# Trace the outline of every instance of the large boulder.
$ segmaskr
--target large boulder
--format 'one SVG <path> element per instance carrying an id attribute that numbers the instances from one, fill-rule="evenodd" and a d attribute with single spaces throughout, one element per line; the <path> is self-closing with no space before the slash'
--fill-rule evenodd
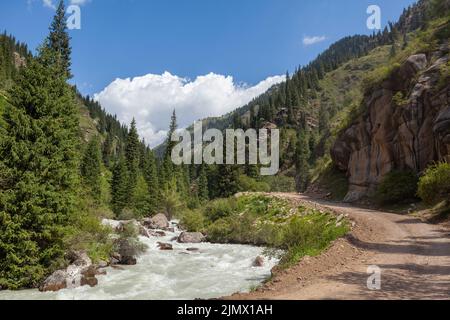
<path id="1" fill-rule="evenodd" d="M 117 264 L 126 265 L 136 265 L 137 262 L 136 255 L 137 254 L 136 249 L 130 239 L 122 238 L 116 240 L 115 245 L 117 249 L 117 253 L 115 254 L 114 258 L 118 260 Z"/>
<path id="2" fill-rule="evenodd" d="M 67 288 L 67 278 L 68 276 L 65 270 L 60 270 L 56 271 L 43 282 L 39 288 L 40 292 L 46 292 L 50 291 L 54 292 Z"/>
<path id="3" fill-rule="evenodd" d="M 167 218 L 167 216 L 161 213 L 156 215 L 151 218 L 143 219 L 142 223 L 146 228 L 153 229 L 160 229 L 164 230 L 168 228 L 169 228 L 170 224 Z"/>
<path id="4" fill-rule="evenodd" d="M 188 232 L 185 232 L 181 233 L 177 240 L 180 243 L 200 243 L 204 241 L 205 240 L 205 236 L 201 233 L 197 232 L 193 233 Z"/>
<path id="5" fill-rule="evenodd" d="M 88 285 L 92 287 L 98 285 L 98 280 L 96 279 L 97 271 L 97 267 L 93 265 L 91 260 L 85 251 L 75 251 L 70 253 L 66 256 L 70 263 L 70 265 L 65 269 L 56 271 L 45 280 L 39 288 L 39 290 L 43 292 L 50 291 L 57 291 L 68 288 L 69 289 L 76 288 L 82 286 Z"/>

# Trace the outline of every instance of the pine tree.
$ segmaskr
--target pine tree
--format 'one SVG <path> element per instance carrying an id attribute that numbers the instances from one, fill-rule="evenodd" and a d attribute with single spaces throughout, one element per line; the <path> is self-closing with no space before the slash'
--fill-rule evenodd
<path id="1" fill-rule="evenodd" d="M 112 156 L 113 150 L 113 139 L 110 133 L 108 133 L 105 140 L 103 144 L 102 151 L 102 158 L 105 165 L 108 169 L 111 165 Z"/>
<path id="2" fill-rule="evenodd" d="M 330 116 L 328 111 L 325 105 L 323 104 L 322 104 L 319 110 L 319 131 L 321 134 L 325 133 L 328 129 L 329 128 Z"/>
<path id="3" fill-rule="evenodd" d="M 0 181 L 3 181 L 0 196 L 0 286 L 13 289 L 34 286 L 40 282 L 51 265 L 62 257 L 64 251 L 63 240 L 65 229 L 76 210 L 76 204 L 79 169 L 77 148 L 78 144 L 78 116 L 73 90 L 66 82 L 65 76 L 61 74 L 59 65 L 50 63 L 56 61 L 57 53 L 44 46 L 39 49 L 39 57 L 31 60 L 23 70 L 10 94 L 12 107 L 7 108 L 4 115 L 6 129 L 0 140 L 0 160 L 1 166 Z"/>
<path id="4" fill-rule="evenodd" d="M 174 147 L 175 147 L 176 144 L 177 143 L 172 141 L 172 137 L 173 133 L 177 130 L 178 125 L 177 124 L 177 120 L 176 111 L 174 110 L 172 115 L 169 129 L 167 139 L 167 145 L 164 158 L 167 159 L 167 158 L 171 158 L 171 154 Z"/>
<path id="5" fill-rule="evenodd" d="M 67 27 L 64 2 L 61 0 L 57 8 L 56 13 L 50 28 L 50 34 L 48 38 L 47 45 L 55 54 L 53 63 L 59 66 L 63 76 L 67 78 L 71 78 L 71 60 L 70 58 L 72 50 L 70 44 L 70 38 L 67 31 Z"/>
<path id="6" fill-rule="evenodd" d="M 154 155 L 152 151 L 147 151 L 144 161 L 144 166 L 143 171 L 144 177 L 148 187 L 149 198 L 150 206 L 150 213 L 155 213 L 159 206 L 159 188 L 157 168 L 156 160 Z"/>
<path id="7" fill-rule="evenodd" d="M 298 192 L 303 192 L 306 190 L 309 179 L 309 166 L 308 161 L 310 157 L 310 153 L 307 134 L 303 131 L 300 131 L 297 143 L 295 160 L 296 172 L 296 183 Z"/>
<path id="8" fill-rule="evenodd" d="M 131 125 L 129 133 L 127 137 L 125 148 L 125 155 L 127 166 L 129 178 L 128 184 L 130 193 L 131 195 L 135 186 L 136 186 L 139 168 L 140 150 L 140 146 L 139 137 L 136 126 L 136 122 L 133 118 Z"/>
<path id="9" fill-rule="evenodd" d="M 126 161 L 122 156 L 118 162 L 115 166 L 113 170 L 113 175 L 111 185 L 111 194 L 112 198 L 111 203 L 112 209 L 118 218 L 122 214 L 124 209 L 129 205 L 130 195 L 128 180 L 129 178 Z"/>
<path id="10" fill-rule="evenodd" d="M 101 193 L 101 161 L 102 161 L 98 137 L 94 137 L 89 143 L 85 151 L 81 164 L 81 174 L 84 182 L 90 189 L 91 195 L 94 199 L 99 200 Z"/>
<path id="11" fill-rule="evenodd" d="M 177 122 L 176 111 L 174 110 L 172 115 L 166 144 L 167 144 L 163 160 L 161 171 L 160 180 L 160 184 L 162 188 L 166 187 L 167 183 L 170 183 L 173 178 L 175 177 L 176 171 L 173 164 L 171 156 L 173 149 L 177 143 L 172 141 L 172 134 L 176 131 L 177 127 Z"/>
<path id="12" fill-rule="evenodd" d="M 238 174 L 237 167 L 233 165 L 222 164 L 218 166 L 217 187 L 219 191 L 219 197 L 226 198 L 232 196 L 238 192 L 238 179 L 239 175 Z"/>
<path id="13" fill-rule="evenodd" d="M 396 51 L 396 44 L 394 44 L 396 43 L 392 44 L 390 51 L 390 58 L 391 58 L 395 57 L 397 52 Z"/>
<path id="14" fill-rule="evenodd" d="M 205 165 L 201 165 L 200 171 L 198 179 L 198 195 L 201 201 L 205 201 L 209 200 L 208 180 L 208 177 L 207 177 Z"/>
<path id="15" fill-rule="evenodd" d="M 151 201 L 148 185 L 144 177 L 140 174 L 137 178 L 136 185 L 133 191 L 132 199 L 133 205 L 133 212 L 135 217 L 142 217 L 149 216 L 154 213 L 154 205 Z"/>

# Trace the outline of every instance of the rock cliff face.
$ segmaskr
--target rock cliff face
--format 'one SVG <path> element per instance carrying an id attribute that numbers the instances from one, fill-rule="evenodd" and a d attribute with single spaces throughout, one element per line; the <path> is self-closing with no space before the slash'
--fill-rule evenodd
<path id="1" fill-rule="evenodd" d="M 449 58 L 449 44 L 440 45 L 439 50 L 431 54 L 418 54 L 412 56 L 375 89 L 366 94 L 364 101 L 365 112 L 348 128 L 340 134 L 332 148 L 332 158 L 339 169 L 347 172 L 349 180 L 350 188 L 345 200 L 349 202 L 356 201 L 374 191 L 385 175 L 394 170 L 411 170 L 417 173 L 421 172 L 434 161 L 450 160 L 450 84 L 448 78 L 443 78 L 443 70 L 447 70 Z"/>

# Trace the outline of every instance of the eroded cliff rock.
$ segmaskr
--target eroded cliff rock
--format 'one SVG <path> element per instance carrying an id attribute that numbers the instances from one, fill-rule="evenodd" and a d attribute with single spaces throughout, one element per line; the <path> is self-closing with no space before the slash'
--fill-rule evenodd
<path id="1" fill-rule="evenodd" d="M 340 134 L 332 148 L 332 158 L 339 169 L 347 172 L 349 180 L 350 188 L 345 200 L 349 202 L 356 201 L 374 191 L 385 175 L 394 170 L 410 170 L 420 174 L 432 161 L 450 160 L 450 85 L 447 79 L 443 79 L 442 70 L 448 68 L 449 54 L 449 44 L 444 44 L 435 52 L 427 54 L 417 54 L 409 57 L 405 63 L 392 72 L 388 79 L 366 94 L 363 104 L 365 112 L 355 120 L 352 125 Z"/>

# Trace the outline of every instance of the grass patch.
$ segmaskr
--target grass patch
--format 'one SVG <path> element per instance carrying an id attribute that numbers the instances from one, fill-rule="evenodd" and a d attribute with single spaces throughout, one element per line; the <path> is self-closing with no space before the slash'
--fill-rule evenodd
<path id="1" fill-rule="evenodd" d="M 195 212 L 188 212 L 182 219 L 182 225 L 186 227 L 191 231 L 203 231 L 211 242 L 222 243 L 248 244 L 268 247 L 267 253 L 278 256 L 281 260 L 281 267 L 286 268 L 291 266 L 307 255 L 312 256 L 319 254 L 338 238 L 344 236 L 349 230 L 348 223 L 343 220 L 339 222 L 333 214 L 301 206 L 295 208 L 288 200 L 262 195 L 247 195 L 237 198 L 220 199 L 210 203 L 202 209 Z"/>

